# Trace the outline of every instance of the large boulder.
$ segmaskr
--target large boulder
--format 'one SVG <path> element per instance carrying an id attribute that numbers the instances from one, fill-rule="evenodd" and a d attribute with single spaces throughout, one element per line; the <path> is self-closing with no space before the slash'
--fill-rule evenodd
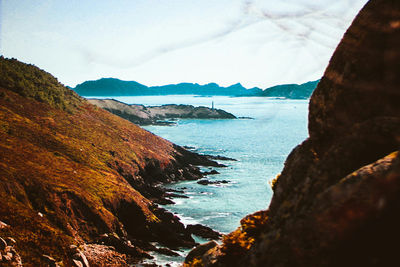
<path id="1" fill-rule="evenodd" d="M 400 24 L 399 17 L 400 1 L 372 0 L 365 7 L 356 18 L 336 50 L 324 75 L 313 94 L 309 105 L 309 131 L 311 139 L 329 139 L 348 132 L 348 128 L 356 124 L 377 116 L 398 116 L 400 112 L 399 97 L 400 71 Z"/>
<path id="2" fill-rule="evenodd" d="M 396 248 L 400 235 L 400 159 L 399 153 L 400 139 L 400 1 L 384 0 L 370 0 L 360 12 L 338 46 L 322 79 L 310 100 L 309 127 L 310 138 L 294 149 L 286 160 L 284 169 L 273 185 L 274 195 L 268 211 L 249 216 L 243 220 L 239 229 L 225 237 L 221 246 L 205 253 L 212 256 L 205 261 L 204 256 L 185 261 L 187 265 L 224 266 L 391 266 L 398 261 Z"/>

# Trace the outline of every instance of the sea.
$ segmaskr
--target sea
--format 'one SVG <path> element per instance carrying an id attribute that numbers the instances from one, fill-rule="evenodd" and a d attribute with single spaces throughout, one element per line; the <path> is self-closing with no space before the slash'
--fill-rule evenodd
<path id="1" fill-rule="evenodd" d="M 199 223 L 225 234 L 235 230 L 240 224 L 240 220 L 245 216 L 259 210 L 267 209 L 272 197 L 271 181 L 281 172 L 286 158 L 292 149 L 308 137 L 307 125 L 308 117 L 308 100 L 293 100 L 278 98 L 256 97 L 201 96 L 189 95 L 170 95 L 168 96 L 148 96 L 112 97 L 127 104 L 142 104 L 148 106 L 156 106 L 166 104 L 186 104 L 197 106 L 213 107 L 224 110 L 242 118 L 238 119 L 213 119 L 209 120 L 197 119 L 181 119 L 171 126 L 147 126 L 143 128 L 176 144 L 189 147 L 192 151 L 203 154 L 233 158 L 238 161 L 218 161 L 228 167 L 222 168 L 201 168 L 205 171 L 216 170 L 220 174 L 210 175 L 205 179 L 212 181 L 226 180 L 228 183 L 208 185 L 201 185 L 194 181 L 187 181 L 166 185 L 167 188 L 183 191 L 188 198 L 172 198 L 175 204 L 163 206 L 178 216 L 184 224 L 195 224 Z M 172 257 L 154 254 L 156 263 L 163 266 L 180 266 L 188 250 L 182 250 L 179 257 Z M 199 243 L 208 241 L 195 237 Z"/>

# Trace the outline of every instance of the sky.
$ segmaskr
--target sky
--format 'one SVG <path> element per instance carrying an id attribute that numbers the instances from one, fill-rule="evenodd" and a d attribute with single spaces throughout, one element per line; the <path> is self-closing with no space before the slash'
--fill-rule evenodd
<path id="1" fill-rule="evenodd" d="M 143 0 L 0 0 L 0 54 L 8 58 L 12 57 L 37 66 L 53 74 L 61 82 L 72 87 L 87 80 L 93 80 L 105 77 L 113 77 L 125 80 L 133 80 L 149 86 L 189 82 L 203 84 L 215 82 L 223 86 L 239 83 L 248 88 L 255 87 L 266 88 L 278 84 L 301 83 L 321 78 L 329 60 L 347 28 L 367 0 Z"/>

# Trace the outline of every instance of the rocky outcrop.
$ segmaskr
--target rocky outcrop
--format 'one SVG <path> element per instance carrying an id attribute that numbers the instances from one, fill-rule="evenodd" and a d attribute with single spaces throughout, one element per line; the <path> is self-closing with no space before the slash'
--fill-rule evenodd
<path id="1" fill-rule="evenodd" d="M 215 185 L 226 184 L 230 182 L 226 180 L 217 180 L 213 181 L 205 179 L 203 179 L 196 182 L 199 184 L 204 185 L 208 185 L 213 184 Z"/>
<path id="2" fill-rule="evenodd" d="M 23 266 L 21 257 L 14 247 L 16 243 L 15 239 L 10 237 L 4 238 L 0 237 L 0 266 L 12 266 L 21 267 Z"/>
<path id="3" fill-rule="evenodd" d="M 193 234 L 194 234 L 201 237 L 209 239 L 218 240 L 222 236 L 219 232 L 215 231 L 208 227 L 203 225 L 197 224 L 193 225 L 187 225 L 187 230 Z"/>
<path id="4" fill-rule="evenodd" d="M 238 161 L 235 159 L 223 156 L 218 155 L 216 156 L 210 155 L 206 155 L 207 158 L 213 160 L 231 161 Z"/>
<path id="5" fill-rule="evenodd" d="M 91 267 L 110 266 L 129 266 L 129 261 L 126 254 L 118 253 L 113 246 L 109 246 L 97 244 L 89 244 L 84 246 L 84 250 L 83 252 L 86 256 L 88 262 Z M 74 260 L 74 265 L 79 267 L 84 265 L 78 261 Z"/>
<path id="6" fill-rule="evenodd" d="M 273 183 L 274 194 L 269 209 L 248 216 L 241 221 L 241 227 L 223 238 L 223 244 L 185 261 L 188 266 L 393 266 L 398 264 L 397 248 L 400 237 L 400 216 L 398 212 L 400 208 L 400 100 L 400 45 L 400 1 L 370 0 L 360 12 L 338 46 L 322 79 L 311 98 L 309 109 L 309 138 L 291 152 L 286 161 L 282 173 Z"/>
<path id="7" fill-rule="evenodd" d="M 215 249 L 218 249 L 218 244 L 214 241 L 210 241 L 210 242 L 203 244 L 202 244 L 198 246 L 188 253 L 187 257 L 186 258 L 186 262 L 189 262 L 196 266 L 196 265 L 200 265 L 200 266 L 205 262 L 209 262 L 207 256 L 214 252 Z"/>
<path id="8" fill-rule="evenodd" d="M 106 99 L 102 100 L 98 99 L 88 99 L 89 102 L 112 113 L 139 125 L 169 125 L 174 123 L 167 120 L 180 119 L 235 119 L 236 117 L 230 113 L 222 110 L 200 106 L 201 107 L 195 107 L 191 105 L 177 105 L 173 104 L 167 105 L 148 107 L 141 105 L 127 104 L 111 99 Z"/>

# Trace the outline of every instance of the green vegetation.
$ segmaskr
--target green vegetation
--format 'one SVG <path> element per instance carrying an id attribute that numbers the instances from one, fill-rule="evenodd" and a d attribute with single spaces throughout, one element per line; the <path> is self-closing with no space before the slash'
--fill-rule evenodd
<path id="1" fill-rule="evenodd" d="M 81 101 L 80 97 L 72 91 L 67 89 L 63 86 L 50 74 L 41 70 L 34 66 L 22 63 L 15 59 L 7 59 L 0 55 L 0 87 L 13 91 L 24 97 L 32 98 L 36 100 L 67 111 L 71 111 L 79 105 Z M 6 95 L 4 91 L 0 97 L 4 97 Z"/>

